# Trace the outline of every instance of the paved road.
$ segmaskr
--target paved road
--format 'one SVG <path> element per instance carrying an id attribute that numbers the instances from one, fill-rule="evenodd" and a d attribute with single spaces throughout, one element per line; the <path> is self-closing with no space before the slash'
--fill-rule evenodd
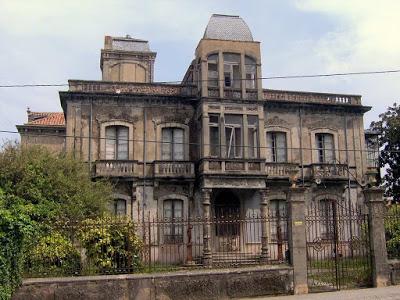
<path id="1" fill-rule="evenodd" d="M 400 300 L 400 285 L 396 286 L 393 286 L 381 288 L 359 289 L 357 290 L 347 290 L 335 292 L 317 293 L 304 295 L 292 296 L 265 297 L 252 298 L 253 299 L 262 300 L 260 299 L 271 300 L 337 300 L 335 299 L 344 300 Z M 251 298 L 246 298 L 247 300 Z"/>

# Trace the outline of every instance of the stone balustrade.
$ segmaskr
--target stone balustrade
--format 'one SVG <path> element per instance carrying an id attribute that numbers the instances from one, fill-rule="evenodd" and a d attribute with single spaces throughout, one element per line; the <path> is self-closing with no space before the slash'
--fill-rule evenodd
<path id="1" fill-rule="evenodd" d="M 154 176 L 157 177 L 183 177 L 194 178 L 195 176 L 194 163 L 186 161 L 157 161 L 155 162 L 154 163 Z"/>
<path id="2" fill-rule="evenodd" d="M 283 163 L 267 162 L 265 165 L 265 171 L 269 178 L 288 178 L 293 175 L 294 172 L 299 171 L 298 165 L 293 163 Z"/>
<path id="3" fill-rule="evenodd" d="M 229 173 L 236 174 L 240 173 L 247 174 L 260 175 L 264 175 L 264 166 L 263 168 L 264 160 L 262 159 L 225 159 L 213 158 L 209 158 L 203 160 L 200 165 L 200 171 L 206 173 L 231 174 Z"/>
<path id="4" fill-rule="evenodd" d="M 104 177 L 133 177 L 135 174 L 137 162 L 136 161 L 116 160 L 100 160 L 95 163 L 95 176 Z"/>
<path id="5" fill-rule="evenodd" d="M 306 92 L 288 91 L 273 90 L 265 89 L 263 92 L 265 100 L 282 101 L 296 102 L 305 103 L 317 103 L 326 104 L 357 105 L 361 105 L 361 96 L 357 95 L 343 95 L 339 94 L 319 93 Z"/>
<path id="6" fill-rule="evenodd" d="M 69 91 L 74 92 L 102 92 L 122 94 L 127 93 L 132 93 L 152 95 L 179 96 L 194 96 L 196 93 L 196 87 L 189 85 L 170 84 L 148 83 L 117 82 L 98 81 L 70 80 L 69 81 Z"/>

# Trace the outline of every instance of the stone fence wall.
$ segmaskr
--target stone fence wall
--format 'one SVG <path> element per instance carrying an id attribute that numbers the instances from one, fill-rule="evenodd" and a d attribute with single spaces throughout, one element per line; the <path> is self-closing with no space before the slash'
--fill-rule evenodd
<path id="1" fill-rule="evenodd" d="M 87 300 L 94 299 L 161 299 L 165 300 L 172 299 L 176 300 L 197 299 L 226 299 L 242 297 L 252 297 L 266 295 L 291 294 L 293 285 L 292 267 L 269 267 L 258 267 L 222 270 L 202 270 L 157 274 L 135 275 L 119 275 L 37 279 L 25 280 L 22 286 L 13 296 L 13 300 L 34 299 L 46 300 L 63 299 L 83 299 Z"/>

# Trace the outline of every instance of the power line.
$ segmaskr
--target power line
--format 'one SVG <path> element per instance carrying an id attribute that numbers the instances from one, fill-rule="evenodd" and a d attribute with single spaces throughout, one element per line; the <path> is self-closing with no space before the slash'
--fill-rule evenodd
<path id="1" fill-rule="evenodd" d="M 289 75 L 273 76 L 254 78 L 255 81 L 259 79 L 264 80 L 287 79 L 315 78 L 324 77 L 352 76 L 359 75 L 372 75 L 383 74 L 400 73 L 400 69 L 395 69 L 391 70 L 370 71 L 354 72 L 331 73 L 323 74 L 307 74 Z M 41 87 L 55 87 L 74 86 L 75 84 L 71 83 L 65 84 L 60 84 L 57 83 L 53 84 L 4 84 L 0 85 L 0 88 L 18 88 Z M 178 81 L 165 81 L 151 82 L 154 84 L 179 84 L 183 82 L 180 80 Z M 224 81 L 224 79 L 210 79 L 202 80 L 200 79 L 195 82 L 206 82 L 211 81 L 215 82 Z M 249 79 L 243 78 L 239 78 L 232 81 L 249 81 Z M 122 82 L 115 82 L 116 84 Z M 76 85 L 79 85 L 78 82 Z M 185 86 L 185 84 L 182 85 Z"/>
<path id="2" fill-rule="evenodd" d="M 171 142 L 154 140 L 132 139 L 123 139 L 104 137 L 91 137 L 87 136 L 71 135 L 53 133 L 30 133 L 14 131 L 6 130 L 0 130 L 0 133 L 17 134 L 28 136 L 42 137 L 44 136 L 53 137 L 70 138 L 79 139 L 102 140 L 110 140 L 143 143 L 166 144 L 185 145 L 201 147 L 201 146 L 205 146 L 228 147 L 224 144 L 212 144 L 204 143 L 204 144 L 192 142 Z M 303 147 L 277 147 L 259 146 L 255 147 L 253 146 L 237 145 L 232 146 L 238 148 L 263 149 L 276 149 L 299 150 L 321 150 L 321 148 Z M 375 153 L 380 151 L 373 151 L 365 149 L 329 149 L 333 151 L 343 152 L 347 151 L 352 152 L 362 152 Z M 400 153 L 400 150 L 384 150 L 384 152 L 396 153 Z"/>

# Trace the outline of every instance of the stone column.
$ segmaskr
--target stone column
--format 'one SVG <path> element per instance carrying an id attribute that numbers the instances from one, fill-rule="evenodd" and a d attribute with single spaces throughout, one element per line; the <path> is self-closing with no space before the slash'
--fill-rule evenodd
<path id="1" fill-rule="evenodd" d="M 203 225 L 203 262 L 204 266 L 211 266 L 212 264 L 211 241 L 210 242 L 211 235 L 211 231 L 210 208 L 211 204 L 210 199 L 211 193 L 211 189 L 202 189 L 203 219 L 204 224 Z"/>
<path id="2" fill-rule="evenodd" d="M 293 267 L 294 294 L 304 294 L 308 293 L 307 272 L 307 263 L 306 240 L 305 219 L 306 203 L 305 201 L 306 189 L 301 187 L 289 187 L 288 202 L 288 213 L 289 237 L 290 260 Z"/>
<path id="3" fill-rule="evenodd" d="M 371 246 L 373 277 L 373 285 L 376 287 L 381 287 L 389 285 L 390 279 L 390 273 L 387 258 L 387 254 L 384 223 L 384 212 L 385 210 L 383 198 L 383 189 L 376 187 L 363 189 L 364 196 L 368 207 L 369 234 Z"/>
<path id="4" fill-rule="evenodd" d="M 260 195 L 260 201 L 261 223 L 261 235 L 262 233 L 261 240 L 261 263 L 266 264 L 268 261 L 268 222 L 267 224 L 268 218 L 268 189 L 264 189 L 259 191 Z"/>

